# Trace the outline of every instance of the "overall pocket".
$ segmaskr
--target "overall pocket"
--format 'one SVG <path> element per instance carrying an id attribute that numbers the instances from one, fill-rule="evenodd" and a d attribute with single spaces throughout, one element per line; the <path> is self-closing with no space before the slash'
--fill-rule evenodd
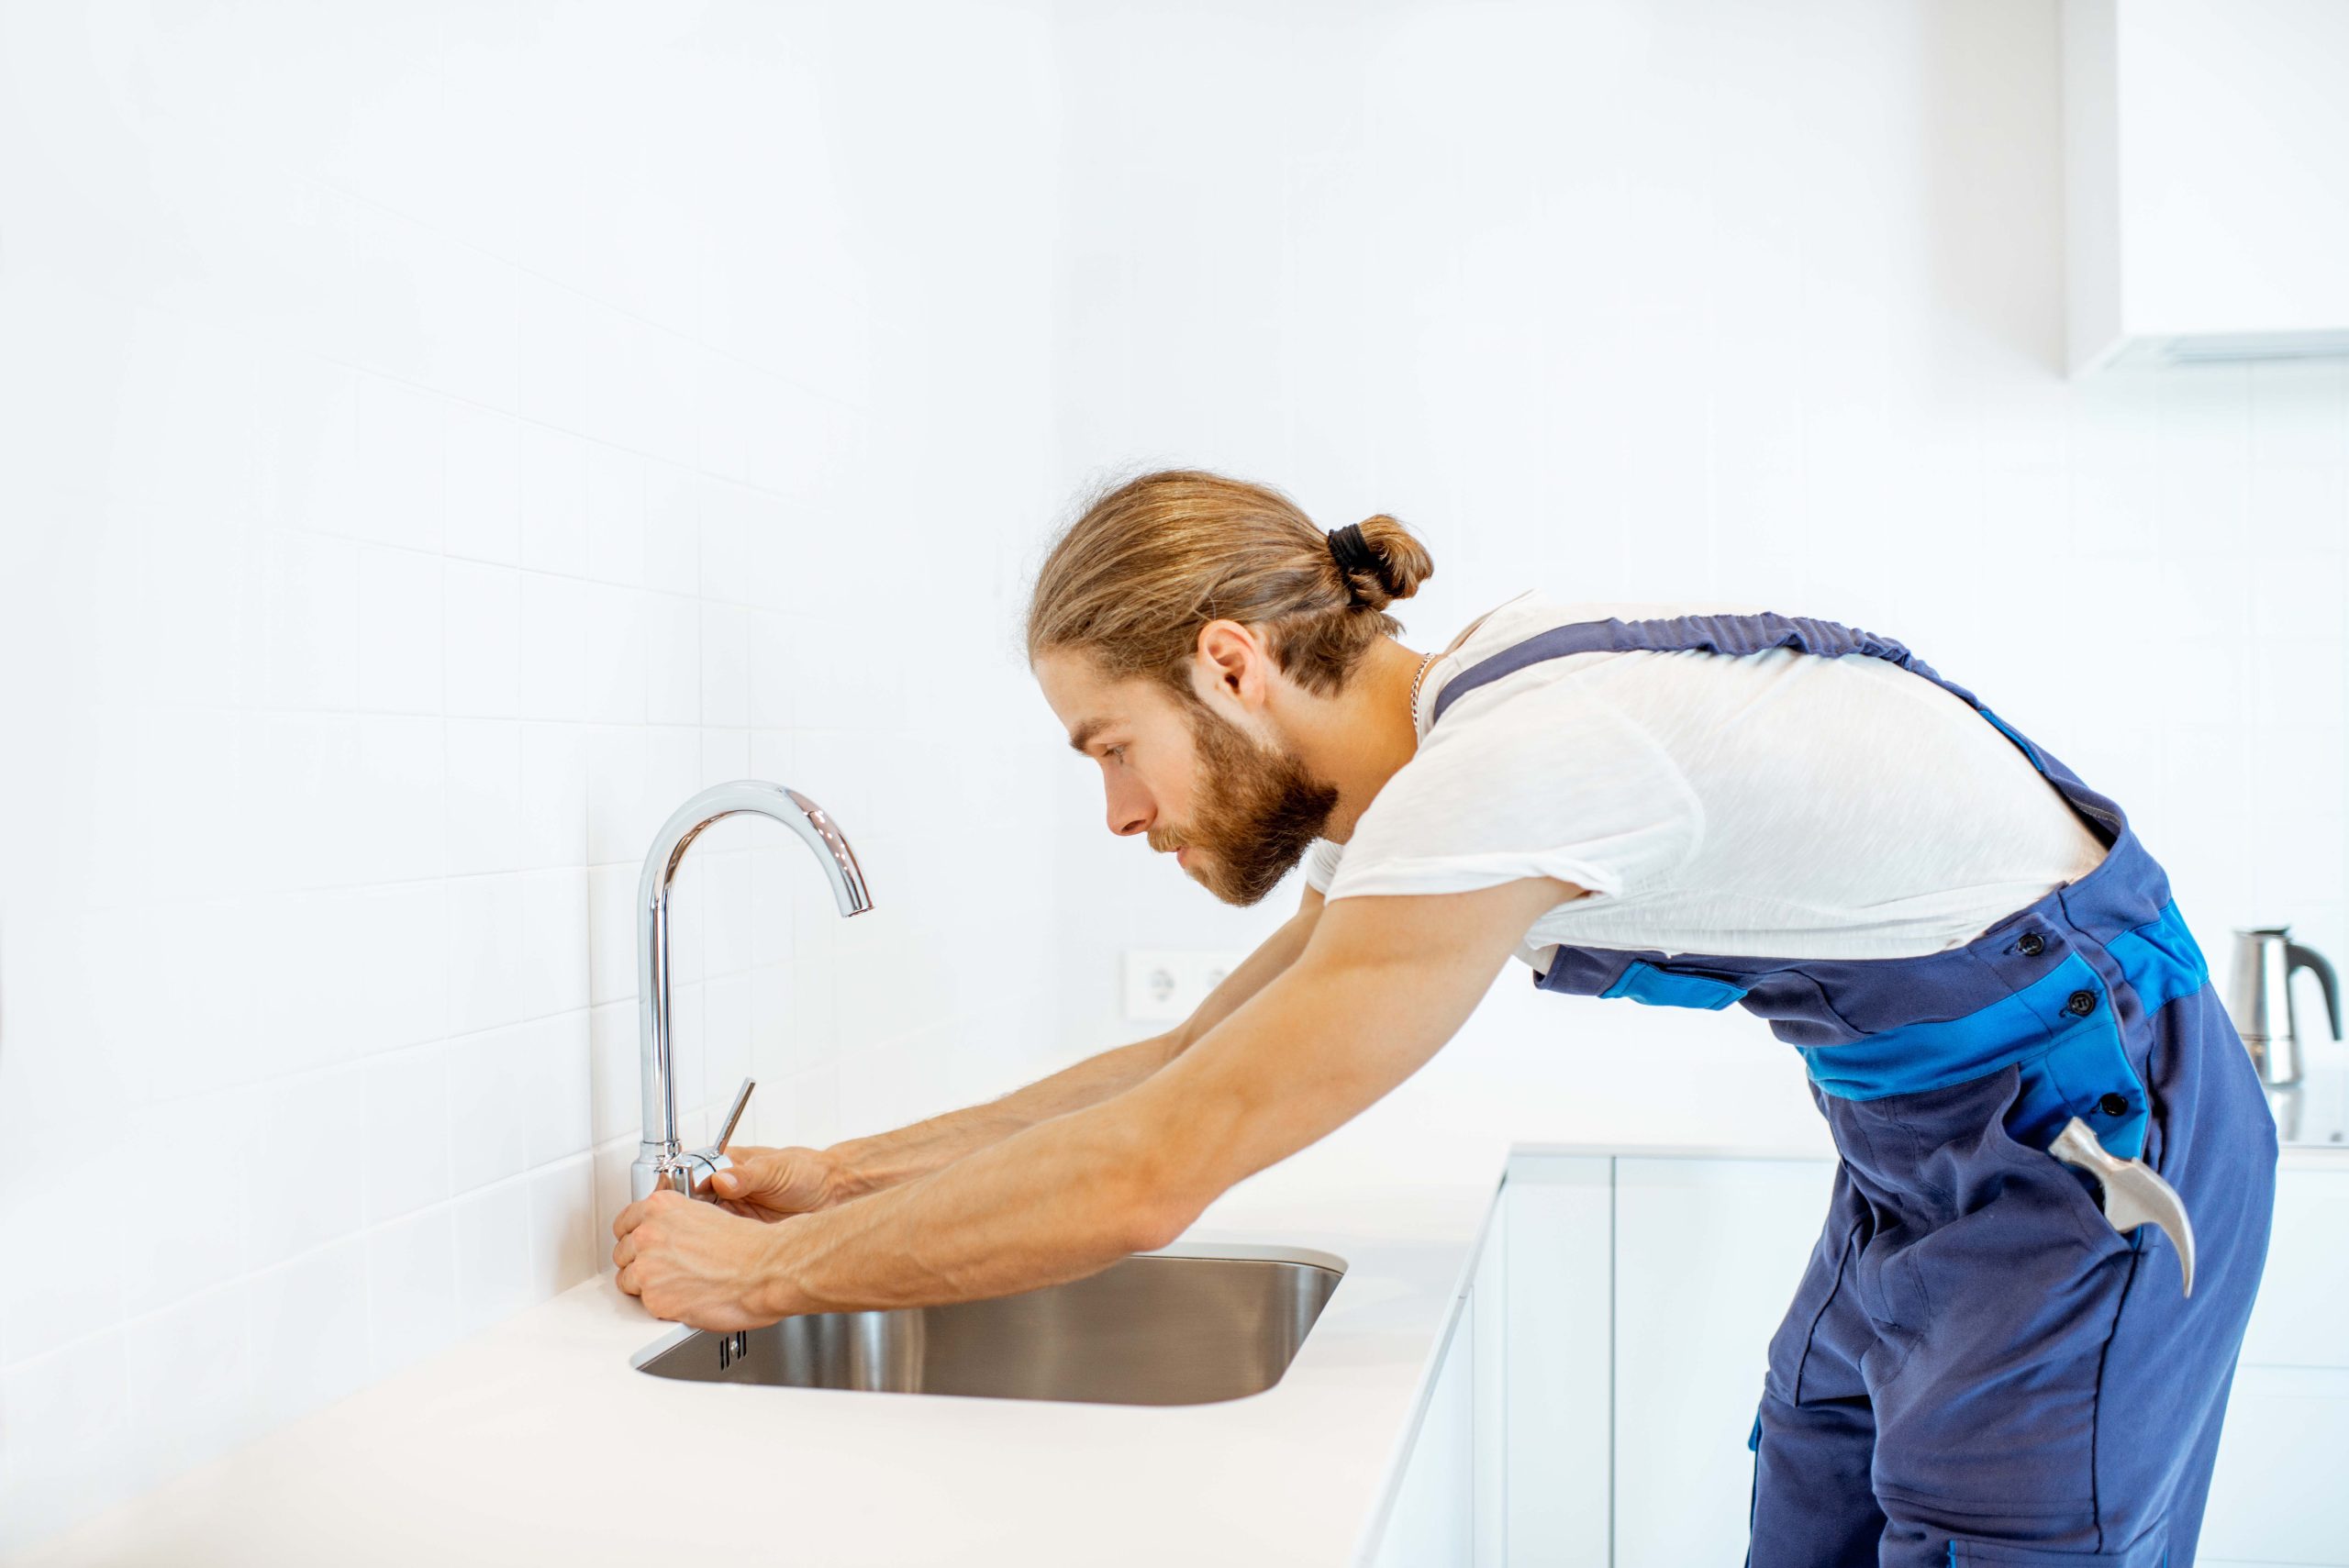
<path id="1" fill-rule="evenodd" d="M 2144 1538 L 2119 1550 L 2093 1552 L 2057 1551 L 2040 1547 L 1965 1539 L 1952 1539 L 1950 1559 L 1959 1568 L 1978 1564 L 1986 1568 L 2093 1568 L 2094 1564 L 2114 1568 L 2165 1568 L 2167 1559 L 2166 1527 L 2157 1527 Z"/>
<path id="2" fill-rule="evenodd" d="M 2113 1229 L 2104 1213 L 2099 1186 L 2093 1178 L 2059 1160 L 2043 1145 L 2035 1147 L 2018 1140 L 2012 1125 L 2023 1112 L 2033 1130 L 2046 1119 L 2043 1114 L 2027 1114 L 2033 1097 L 2043 1098 L 2050 1091 L 2035 1088 L 2029 1078 L 2033 1064 L 2002 1070 L 2019 1079 L 2006 1112 L 1990 1122 L 1986 1129 L 1986 1143 L 2004 1162 L 2021 1199 L 2032 1207 L 2063 1211 L 2092 1253 L 2104 1257 L 2134 1250 L 2132 1240 Z M 2050 1140 L 2064 1123 L 2057 1121 L 2049 1134 Z M 2137 1091 L 2141 1105 L 2143 1090 Z"/>
<path id="3" fill-rule="evenodd" d="M 1878 1427 L 1875 1477 L 1879 1496 L 1917 1502 L 1922 1512 L 2036 1521 L 2043 1537 L 2095 1524 L 2094 1444 L 2102 1354 L 2128 1274 L 2129 1242 L 2110 1229 L 2093 1195 L 2061 1161 L 2016 1143 L 2006 1124 L 2021 1095 L 2021 1071 L 2010 1063 L 1965 1084 L 1853 1106 L 1842 1116 L 1877 1161 L 1876 1200 L 1897 1217 L 1873 1248 L 1862 1301 L 1871 1312 L 1914 1329 L 1914 1346 L 1869 1380 Z"/>

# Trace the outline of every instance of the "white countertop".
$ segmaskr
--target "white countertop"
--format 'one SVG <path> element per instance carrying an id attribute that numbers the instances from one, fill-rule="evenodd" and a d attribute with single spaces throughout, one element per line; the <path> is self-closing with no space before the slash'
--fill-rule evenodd
<path id="1" fill-rule="evenodd" d="M 629 1357 L 668 1332 L 602 1275 L 52 1540 L 21 1560 L 28 1568 L 86 1564 L 263 1565 L 519 1562 L 639 1567 L 697 1549 L 738 1562 L 747 1548 L 829 1568 L 883 1564 L 1353 1562 L 1380 1516 L 1513 1145 L 1831 1156 L 1798 1067 L 1761 1040 L 1734 1054 L 1693 1046 L 1687 1018 L 1629 1008 L 1609 1025 L 1608 1049 L 1521 1051 L 1463 1040 L 1388 1100 L 1326 1141 L 1225 1195 L 1185 1240 L 1296 1245 L 1337 1254 L 1349 1271 L 1279 1386 L 1252 1398 L 1208 1406 L 1149 1408 L 686 1383 L 636 1373 Z M 2349 1148 L 2292 1151 L 2288 1161 L 2349 1166 Z"/>

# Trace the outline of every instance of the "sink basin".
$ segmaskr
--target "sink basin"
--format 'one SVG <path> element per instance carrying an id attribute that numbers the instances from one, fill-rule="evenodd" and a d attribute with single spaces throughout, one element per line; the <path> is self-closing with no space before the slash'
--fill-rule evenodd
<path id="1" fill-rule="evenodd" d="M 1008 1296 L 941 1307 L 804 1316 L 736 1335 L 682 1329 L 635 1356 L 638 1370 L 668 1378 L 782 1386 L 1151 1406 L 1205 1404 L 1261 1393 L 1277 1384 L 1343 1276 L 1343 1261 L 1307 1250 L 1180 1244 L 1165 1251 L 1130 1257 L 1086 1279 Z"/>

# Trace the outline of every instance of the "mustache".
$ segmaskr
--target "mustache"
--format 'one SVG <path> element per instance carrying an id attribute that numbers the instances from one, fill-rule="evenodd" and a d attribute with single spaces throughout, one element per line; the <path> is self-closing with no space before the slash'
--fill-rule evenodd
<path id="1" fill-rule="evenodd" d="M 1181 848 L 1186 841 L 1182 835 L 1170 831 L 1153 828 L 1146 832 L 1146 840 L 1152 850 L 1161 853 L 1168 853 Z"/>

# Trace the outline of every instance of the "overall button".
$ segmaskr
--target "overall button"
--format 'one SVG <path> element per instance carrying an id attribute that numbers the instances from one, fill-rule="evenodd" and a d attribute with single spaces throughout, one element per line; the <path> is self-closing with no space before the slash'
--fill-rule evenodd
<path id="1" fill-rule="evenodd" d="M 2026 957 L 2037 957 L 2043 951 L 2045 944 L 2043 938 L 2036 932 L 2028 932 L 2020 938 L 2018 947 L 2021 952 Z"/>
<path id="2" fill-rule="evenodd" d="M 2130 1103 L 2124 1095 L 2116 1092 L 2108 1092 L 2101 1095 L 2098 1103 L 2098 1108 L 2106 1116 L 2116 1117 L 2123 1115 L 2130 1109 Z"/>
<path id="3" fill-rule="evenodd" d="M 2086 989 L 2073 992 L 2066 1001 L 2065 1010 L 2074 1015 L 2085 1017 L 2095 1009 L 2097 1003 L 2096 993 Z"/>

